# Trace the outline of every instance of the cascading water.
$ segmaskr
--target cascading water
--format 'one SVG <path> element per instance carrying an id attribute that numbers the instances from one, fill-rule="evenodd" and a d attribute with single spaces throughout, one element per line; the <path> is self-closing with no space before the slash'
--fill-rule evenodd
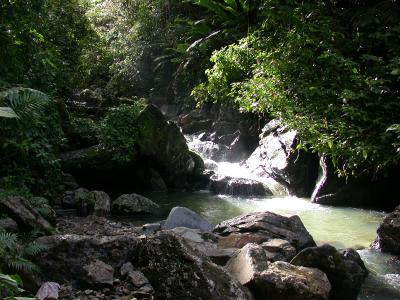
<path id="1" fill-rule="evenodd" d="M 264 176 L 260 177 L 249 169 L 245 164 L 226 162 L 228 147 L 208 141 L 202 141 L 201 136 L 187 136 L 189 148 L 199 154 L 205 161 L 206 167 L 214 171 L 218 177 L 226 177 L 250 180 L 262 183 L 270 188 L 275 196 L 251 197 L 240 195 L 235 196 L 228 192 L 224 195 L 214 195 L 207 192 L 199 192 L 191 195 L 190 199 L 186 196 L 178 197 L 175 202 L 184 205 L 200 213 L 215 223 L 240 214 L 257 211 L 270 211 L 287 216 L 295 214 L 299 215 L 305 225 L 318 244 L 329 243 L 338 248 L 345 248 L 350 247 L 358 249 L 366 248 L 358 251 L 370 272 L 370 275 L 363 286 L 359 298 L 363 300 L 368 299 L 400 299 L 400 261 L 393 256 L 381 253 L 375 250 L 367 249 L 376 236 L 376 229 L 382 221 L 385 215 L 384 213 L 362 209 L 346 208 L 323 206 L 311 203 L 310 199 L 304 199 L 288 196 L 286 190 L 272 179 Z"/>

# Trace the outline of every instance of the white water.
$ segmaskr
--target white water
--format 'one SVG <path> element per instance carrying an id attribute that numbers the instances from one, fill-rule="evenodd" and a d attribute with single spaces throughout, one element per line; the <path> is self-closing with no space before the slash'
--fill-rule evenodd
<path id="1" fill-rule="evenodd" d="M 202 201 L 188 201 L 187 205 L 203 215 L 211 221 L 217 223 L 225 219 L 245 213 L 257 211 L 271 211 L 283 215 L 299 215 L 305 226 L 318 244 L 328 243 L 338 248 L 345 248 L 350 247 L 358 249 L 367 248 L 376 236 L 376 230 L 386 214 L 370 210 L 352 208 L 324 206 L 313 203 L 308 199 L 286 196 L 280 196 L 256 198 L 208 195 L 207 193 L 199 193 L 196 197 L 202 198 Z M 395 257 L 372 250 L 367 249 L 358 251 L 371 274 L 363 287 L 358 299 L 382 300 L 387 299 L 400 299 L 400 263 Z M 220 150 L 219 146 L 209 141 L 205 142 L 200 141 L 199 137 L 188 137 L 188 143 L 191 150 L 198 152 L 206 161 L 206 166 L 211 166 L 214 172 L 220 175 L 257 180 L 268 186 L 276 194 L 284 195 L 284 189 L 276 188 L 276 182 L 269 178 L 259 177 L 248 169 L 244 164 L 223 161 L 225 154 L 219 155 L 215 153 Z M 216 162 L 210 158 L 219 158 Z"/>

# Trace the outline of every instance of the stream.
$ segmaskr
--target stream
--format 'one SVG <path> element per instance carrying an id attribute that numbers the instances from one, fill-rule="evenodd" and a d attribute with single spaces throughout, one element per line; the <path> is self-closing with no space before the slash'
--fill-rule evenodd
<path id="1" fill-rule="evenodd" d="M 175 206 L 182 206 L 190 208 L 203 216 L 211 222 L 215 224 L 227 219 L 246 213 L 258 211 L 269 211 L 287 216 L 294 215 L 299 215 L 305 226 L 318 245 L 328 243 L 338 248 L 346 248 L 351 247 L 357 249 L 370 273 L 361 290 L 358 299 L 363 300 L 370 299 L 379 300 L 400 299 L 400 259 L 368 248 L 370 244 L 376 237 L 376 229 L 385 217 L 385 213 L 377 211 L 344 207 L 337 207 L 325 206 L 313 203 L 308 198 L 299 198 L 286 195 L 261 197 L 253 197 L 216 195 L 208 191 L 199 191 L 197 192 L 184 192 L 165 194 L 151 194 L 151 198 L 160 205 L 163 216 L 167 216 L 171 208 Z M 198 138 L 187 137 L 189 147 L 201 155 L 207 166 L 213 168 L 218 175 L 228 175 L 232 177 L 255 179 L 265 183 L 268 179 L 257 178 L 245 167 L 237 163 L 231 163 L 224 161 L 224 154 L 219 155 L 220 161 L 209 160 L 212 157 L 216 157 L 215 152 L 224 152 L 219 146 L 210 142 L 201 142 Z"/>

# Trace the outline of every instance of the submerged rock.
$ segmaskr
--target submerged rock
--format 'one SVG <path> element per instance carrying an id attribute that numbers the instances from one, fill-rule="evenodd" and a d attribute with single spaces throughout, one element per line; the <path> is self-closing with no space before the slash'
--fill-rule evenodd
<path id="1" fill-rule="evenodd" d="M 166 230 L 171 229 L 178 227 L 184 227 L 194 229 L 198 229 L 201 231 L 212 231 L 213 225 L 203 218 L 196 213 L 189 209 L 184 207 L 174 207 L 171 211 L 167 219 L 163 225 L 162 224 L 162 229 Z"/>
<path id="2" fill-rule="evenodd" d="M 362 284 L 368 274 L 367 270 L 364 265 L 358 253 L 352 249 L 346 249 L 341 253 L 332 246 L 326 244 L 321 246 L 306 248 L 296 255 L 291 262 L 292 264 L 302 266 L 316 268 L 323 271 L 327 276 L 332 286 L 330 294 L 330 299 L 334 300 L 349 299 L 349 300 L 356 299 Z"/>
<path id="3" fill-rule="evenodd" d="M 8 196 L 10 197 L 0 198 L 0 210 L 10 216 L 18 225 L 20 229 L 31 230 L 35 229 L 40 231 L 46 234 L 52 234 L 54 231 L 54 229 L 48 221 L 40 215 L 36 209 L 30 204 L 28 200 L 22 197 L 16 196 Z"/>
<path id="4" fill-rule="evenodd" d="M 255 180 L 240 178 L 235 178 L 227 176 L 220 177 L 214 174 L 211 178 L 210 190 L 217 194 L 231 195 L 238 196 L 261 196 L 272 195 L 272 192 L 266 187 L 262 183 Z"/>
<path id="5" fill-rule="evenodd" d="M 252 292 L 253 296 L 257 300 L 267 299 L 282 300 L 294 299 L 299 300 L 325 300 L 329 299 L 329 293 L 331 286 L 327 277 L 323 272 L 317 269 L 311 268 L 294 266 L 286 262 L 279 261 L 270 264 L 267 269 L 259 274 L 254 281 L 249 284 L 249 288 Z"/>
<path id="6" fill-rule="evenodd" d="M 286 240 L 299 251 L 307 247 L 316 246 L 316 245 L 312 237 L 306 229 L 298 216 L 285 217 L 271 212 L 256 212 L 224 221 L 215 227 L 214 232 L 227 238 L 234 237 L 232 242 L 240 241 L 244 237 L 246 241 L 248 237 L 249 239 L 247 242 L 255 242 L 259 244 L 275 238 L 285 239 Z M 241 245 L 224 244 L 227 247 L 237 247 L 244 246 L 246 242 Z"/>
<path id="7" fill-rule="evenodd" d="M 377 249 L 381 249 L 382 252 L 386 252 L 391 253 L 396 255 L 400 255 L 400 206 L 397 206 L 395 210 L 392 213 L 388 214 L 380 225 L 377 230 L 377 237 L 373 243 L 372 247 Z"/>
<path id="8" fill-rule="evenodd" d="M 140 195 L 132 193 L 134 194 L 126 194 L 122 195 L 115 200 L 112 204 L 112 209 L 113 213 L 128 215 L 126 214 L 147 213 L 156 213 L 160 207 L 158 205 L 149 199 Z"/>

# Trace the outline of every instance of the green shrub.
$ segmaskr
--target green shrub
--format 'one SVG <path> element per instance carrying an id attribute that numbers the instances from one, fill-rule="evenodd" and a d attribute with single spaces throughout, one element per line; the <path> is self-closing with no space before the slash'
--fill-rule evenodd
<path id="1" fill-rule="evenodd" d="M 257 28 L 242 40 L 214 53 L 211 60 L 214 64 L 207 72 L 208 81 L 192 91 L 198 101 L 225 101 L 248 111 L 267 112 L 297 130 L 304 146 L 309 145 L 311 150 L 329 155 L 338 168 L 344 173 L 357 173 L 367 170 L 380 170 L 399 163 L 398 121 L 400 116 L 400 56 L 399 23 L 400 11 L 396 2 L 382 1 L 362 3 L 353 1 L 348 3 L 340 2 L 308 1 L 302 2 L 292 1 L 265 0 L 258 9 L 264 17 Z"/>
<path id="2" fill-rule="evenodd" d="M 144 108 L 143 103 L 137 102 L 133 105 L 122 105 L 115 108 L 111 108 L 104 119 L 101 123 L 99 133 L 99 139 L 101 143 L 109 149 L 113 151 L 114 159 L 122 163 L 127 162 L 131 160 L 136 151 L 135 143 L 136 144 L 138 129 L 136 120 L 140 112 Z"/>
<path id="3" fill-rule="evenodd" d="M 68 141 L 68 145 L 74 149 L 79 149 L 97 144 L 98 140 L 97 138 L 99 131 L 99 127 L 96 121 L 92 119 L 88 118 L 77 118 L 73 117 L 75 118 L 71 118 L 70 125 L 68 129 L 67 137 Z"/>

